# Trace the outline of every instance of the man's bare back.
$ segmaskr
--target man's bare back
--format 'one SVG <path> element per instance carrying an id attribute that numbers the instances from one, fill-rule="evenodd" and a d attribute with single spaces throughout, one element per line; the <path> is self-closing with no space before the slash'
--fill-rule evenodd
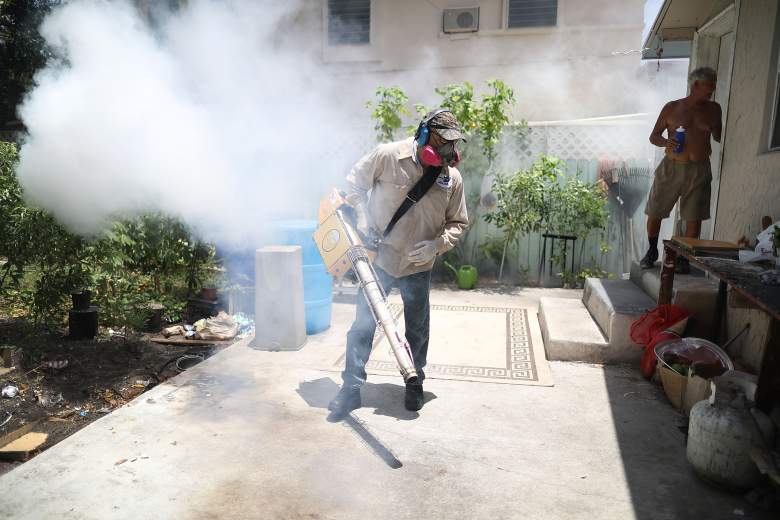
<path id="1" fill-rule="evenodd" d="M 711 154 L 710 136 L 720 143 L 722 127 L 721 107 L 717 102 L 706 100 L 697 101 L 689 97 L 669 102 L 663 107 L 652 133 L 650 139 L 653 144 L 666 148 L 666 154 L 670 159 L 678 161 L 700 161 L 707 160 Z M 683 152 L 674 154 L 673 149 L 678 145 L 675 137 L 676 129 L 681 126 L 685 129 L 685 140 Z M 664 138 L 662 134 L 665 128 L 669 138 Z"/>

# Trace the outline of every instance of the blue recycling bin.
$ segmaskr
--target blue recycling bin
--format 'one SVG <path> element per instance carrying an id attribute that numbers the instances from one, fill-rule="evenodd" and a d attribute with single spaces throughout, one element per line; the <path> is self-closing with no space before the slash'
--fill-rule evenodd
<path id="1" fill-rule="evenodd" d="M 304 297 L 306 328 L 307 334 L 315 334 L 325 331 L 330 327 L 332 317 L 333 277 L 329 274 L 312 236 L 318 224 L 315 220 L 284 220 L 275 223 L 275 242 L 279 245 L 301 245 L 302 251 Z"/>

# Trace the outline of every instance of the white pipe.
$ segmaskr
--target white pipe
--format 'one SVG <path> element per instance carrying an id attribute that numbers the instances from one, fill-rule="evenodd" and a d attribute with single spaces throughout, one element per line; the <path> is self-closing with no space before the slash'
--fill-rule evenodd
<path id="1" fill-rule="evenodd" d="M 399 332 L 398 327 L 387 303 L 386 297 L 366 254 L 362 250 L 361 246 L 354 246 L 350 252 L 350 257 L 355 272 L 361 284 L 364 296 L 378 325 L 388 340 L 392 352 L 398 364 L 401 373 L 406 383 L 415 383 L 418 379 L 410 346 L 404 335 Z"/>

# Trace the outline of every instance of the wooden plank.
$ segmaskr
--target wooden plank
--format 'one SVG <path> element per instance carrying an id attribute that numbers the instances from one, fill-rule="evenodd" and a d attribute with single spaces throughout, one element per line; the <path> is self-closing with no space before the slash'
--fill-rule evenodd
<path id="1" fill-rule="evenodd" d="M 218 341 L 214 340 L 210 340 L 188 339 L 181 336 L 173 336 L 166 338 L 163 336 L 151 336 L 146 339 L 153 342 L 166 345 L 197 346 L 220 345 L 229 345 L 233 343 L 233 340 Z"/>
<path id="2" fill-rule="evenodd" d="M 734 290 L 730 290 L 728 297 L 728 304 L 730 308 L 741 309 L 761 309 L 757 304 L 744 296 L 740 293 Z"/>
<path id="3" fill-rule="evenodd" d="M 729 242 L 699 239 L 681 236 L 675 236 L 671 239 L 675 243 L 691 250 L 724 251 L 737 251 L 741 248 L 737 244 Z"/>
<path id="4" fill-rule="evenodd" d="M 756 265 L 741 263 L 735 260 L 712 257 L 702 257 L 693 255 L 689 250 L 671 241 L 664 241 L 665 253 L 667 257 L 671 251 L 675 256 L 679 254 L 689 259 L 692 265 L 711 274 L 718 279 L 724 281 L 735 291 L 739 293 L 775 319 L 780 320 L 780 290 L 775 286 L 771 286 L 761 283 L 758 275 L 766 269 Z M 664 287 L 664 273 L 662 269 L 661 282 L 661 294 L 665 289 L 672 290 L 672 282 L 668 282 L 668 287 Z M 659 294 L 659 304 L 668 302 L 662 300 Z M 669 266 L 671 269 L 673 274 L 673 266 Z M 668 295 L 671 298 L 671 291 Z"/>
<path id="5" fill-rule="evenodd" d="M 754 303 L 762 310 L 775 319 L 780 321 L 780 291 L 777 286 L 773 286 L 762 284 L 758 276 L 764 269 L 756 265 L 739 263 L 740 262 L 716 258 L 696 258 L 695 264 L 722 280 L 726 281 L 732 289 Z"/>
<path id="6" fill-rule="evenodd" d="M 761 365 L 757 386 L 756 397 L 756 403 L 757 407 L 766 413 L 770 413 L 773 407 L 780 402 L 780 349 L 777 341 L 772 342 L 771 338 L 780 338 L 780 321 L 774 319 L 770 326 L 769 336 L 770 340 L 766 347 Z"/>
<path id="7" fill-rule="evenodd" d="M 677 249 L 668 241 L 664 241 L 664 257 L 662 267 L 658 303 L 660 305 L 667 305 L 672 303 L 673 288 L 675 271 L 675 264 L 678 254 Z"/>

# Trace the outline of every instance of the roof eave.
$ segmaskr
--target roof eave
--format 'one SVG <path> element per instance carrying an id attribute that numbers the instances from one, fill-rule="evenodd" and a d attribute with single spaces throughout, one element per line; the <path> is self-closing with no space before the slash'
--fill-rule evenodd
<path id="1" fill-rule="evenodd" d="M 663 29 L 663 22 L 671 5 L 674 0 L 664 0 L 664 2 L 659 10 L 652 27 L 642 46 L 642 59 L 669 59 L 690 58 L 691 52 L 691 45 L 696 28 L 692 27 Z"/>

